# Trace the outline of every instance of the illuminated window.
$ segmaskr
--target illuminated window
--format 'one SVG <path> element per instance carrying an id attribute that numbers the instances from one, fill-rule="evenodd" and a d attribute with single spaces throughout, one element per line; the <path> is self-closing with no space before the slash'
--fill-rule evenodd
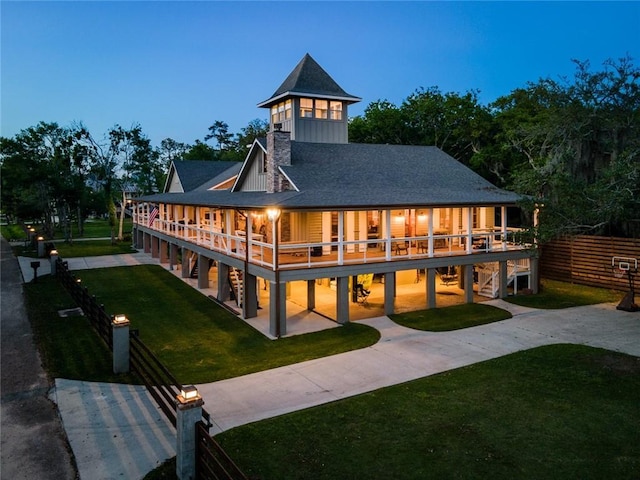
<path id="1" fill-rule="evenodd" d="M 286 100 L 284 104 L 284 109 L 285 119 L 290 119 L 292 115 L 291 113 L 292 107 L 292 100 L 288 99 L 290 100 Z"/>
<path id="2" fill-rule="evenodd" d="M 300 101 L 300 117 L 303 118 L 312 118 L 313 114 L 313 100 L 311 99 L 305 98 L 301 98 Z"/>
<path id="3" fill-rule="evenodd" d="M 328 117 L 332 120 L 341 120 L 342 118 L 342 102 L 336 101 L 331 101 L 330 104 L 330 117 Z"/>
<path id="4" fill-rule="evenodd" d="M 328 117 L 328 101 L 326 100 L 315 100 L 315 118 L 323 119 L 327 119 Z"/>
<path id="5" fill-rule="evenodd" d="M 291 118 L 292 101 L 290 99 L 285 101 L 271 107 L 271 117 L 272 123 L 278 123 Z"/>

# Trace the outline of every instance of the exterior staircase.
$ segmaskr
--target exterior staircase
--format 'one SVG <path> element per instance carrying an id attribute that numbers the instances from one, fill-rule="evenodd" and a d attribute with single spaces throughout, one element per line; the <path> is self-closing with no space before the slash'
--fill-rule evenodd
<path id="1" fill-rule="evenodd" d="M 238 307 L 242 306 L 243 292 L 243 275 L 242 271 L 234 267 L 229 267 L 229 284 L 231 288 L 232 295 Z"/>
<path id="2" fill-rule="evenodd" d="M 497 298 L 500 286 L 499 269 L 499 263 L 482 264 L 478 269 L 478 294 L 490 298 Z M 507 260 L 507 286 L 514 285 L 514 293 L 517 293 L 517 286 L 516 279 L 520 276 L 530 276 L 530 266 L 529 259 L 522 259 L 518 260 Z"/>
<path id="3" fill-rule="evenodd" d="M 189 258 L 189 274 L 190 278 L 197 278 L 199 270 L 198 263 L 198 255 L 193 252 Z M 212 267 L 214 263 L 214 259 L 209 259 L 208 264 L 208 270 Z"/>

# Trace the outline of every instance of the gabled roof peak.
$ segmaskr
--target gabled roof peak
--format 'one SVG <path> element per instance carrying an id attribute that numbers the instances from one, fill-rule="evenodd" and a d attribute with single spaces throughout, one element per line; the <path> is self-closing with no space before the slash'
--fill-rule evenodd
<path id="1" fill-rule="evenodd" d="M 287 96 L 319 96 L 325 98 L 333 98 L 342 100 L 352 103 L 360 101 L 360 98 L 349 94 L 343 90 L 323 68 L 313 59 L 308 52 L 304 56 L 285 80 L 269 99 L 258 104 L 259 107 L 269 107 L 270 105 Z"/>

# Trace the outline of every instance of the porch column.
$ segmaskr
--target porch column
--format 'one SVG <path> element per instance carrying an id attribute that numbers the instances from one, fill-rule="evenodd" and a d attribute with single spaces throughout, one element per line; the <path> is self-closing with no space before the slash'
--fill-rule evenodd
<path id="1" fill-rule="evenodd" d="M 307 310 L 311 310 L 315 309 L 315 291 L 316 281 L 314 280 L 308 280 L 307 283 Z"/>
<path id="2" fill-rule="evenodd" d="M 436 268 L 426 268 L 426 288 L 427 304 L 427 308 L 430 309 L 437 308 L 436 303 Z"/>
<path id="3" fill-rule="evenodd" d="M 218 301 L 223 302 L 230 300 L 229 273 L 229 266 L 223 263 L 218 262 L 217 271 L 217 282 L 218 286 L 217 299 Z"/>
<path id="4" fill-rule="evenodd" d="M 507 295 L 508 277 L 508 270 L 506 261 L 499 261 L 499 290 L 498 292 L 499 298 L 506 298 L 508 294 Z"/>
<path id="5" fill-rule="evenodd" d="M 462 269 L 464 273 L 464 280 L 463 278 L 464 286 L 464 293 L 465 303 L 474 303 L 473 280 L 473 265 L 463 265 Z"/>
<path id="6" fill-rule="evenodd" d="M 151 257 L 154 258 L 159 258 L 159 247 L 160 241 L 159 237 L 151 236 Z"/>
<path id="7" fill-rule="evenodd" d="M 161 264 L 167 263 L 169 260 L 168 255 L 168 251 L 169 245 L 167 241 L 160 239 L 159 240 L 159 260 Z"/>
<path id="8" fill-rule="evenodd" d="M 332 229 L 331 216 L 331 212 L 322 212 L 322 243 L 330 243 L 332 240 L 332 234 L 331 227 Z M 323 245 L 322 250 L 323 248 L 323 255 L 329 255 L 331 252 L 331 245 Z"/>
<path id="9" fill-rule="evenodd" d="M 191 253 L 187 248 L 183 247 L 182 248 L 182 253 L 181 274 L 181 278 L 189 278 L 190 274 L 190 262 L 189 260 Z"/>
<path id="10" fill-rule="evenodd" d="M 338 211 L 338 246 L 337 250 L 338 256 L 338 264 L 343 266 L 344 258 L 344 216 L 344 211 Z"/>
<path id="11" fill-rule="evenodd" d="M 337 299 L 336 303 L 337 311 L 337 322 L 341 324 L 345 324 L 349 322 L 349 277 L 337 277 L 337 287 L 336 291 Z"/>
<path id="12" fill-rule="evenodd" d="M 507 209 L 504 205 L 501 208 L 501 242 L 502 250 L 507 250 Z"/>
<path id="13" fill-rule="evenodd" d="M 532 291 L 533 295 L 539 293 L 539 257 L 530 257 L 529 261 L 530 263 L 530 268 L 529 287 Z"/>
<path id="14" fill-rule="evenodd" d="M 384 217 L 385 221 L 384 228 L 385 250 L 385 260 L 390 261 L 392 253 L 391 250 L 391 211 L 392 210 L 388 209 L 384 211 Z"/>
<path id="15" fill-rule="evenodd" d="M 144 233 L 143 231 L 136 228 L 136 246 L 135 244 L 136 249 L 143 249 L 144 247 Z"/>
<path id="16" fill-rule="evenodd" d="M 384 274 L 384 311 L 385 315 L 389 315 L 394 313 L 395 289 L 396 280 L 396 276 L 395 272 L 388 272 Z"/>
<path id="17" fill-rule="evenodd" d="M 199 254 L 197 258 L 198 264 L 198 289 L 204 289 L 209 287 L 209 280 L 208 276 L 209 266 L 209 259 L 203 255 Z"/>
<path id="18" fill-rule="evenodd" d="M 170 243 L 169 246 L 169 270 L 174 270 L 174 267 L 177 265 L 178 249 L 179 248 L 177 244 Z"/>
<path id="19" fill-rule="evenodd" d="M 472 232 L 473 228 L 472 217 L 472 207 L 466 207 L 466 228 L 467 230 L 466 253 L 471 254 L 473 250 L 473 237 Z"/>
<path id="20" fill-rule="evenodd" d="M 434 236 L 433 225 L 433 212 L 434 214 L 433 208 L 429 208 L 428 211 L 428 256 L 433 258 L 434 252 L 434 241 L 433 234 Z"/>
<path id="21" fill-rule="evenodd" d="M 345 217 L 345 223 L 344 227 L 346 232 L 346 239 L 349 243 L 355 240 L 355 211 L 347 211 Z M 352 254 L 355 250 L 355 245 L 350 243 L 347 247 L 347 252 Z"/>
<path id="22" fill-rule="evenodd" d="M 286 283 L 270 282 L 270 324 L 269 331 L 272 336 L 277 337 L 286 335 Z"/>
<path id="23" fill-rule="evenodd" d="M 144 233 L 143 242 L 143 247 L 144 251 L 147 255 L 151 253 L 151 235 L 148 233 Z"/>
<path id="24" fill-rule="evenodd" d="M 257 317 L 258 304 L 257 295 L 257 279 L 255 275 L 250 274 L 245 271 L 243 274 L 243 300 L 242 305 L 244 319 Z"/>

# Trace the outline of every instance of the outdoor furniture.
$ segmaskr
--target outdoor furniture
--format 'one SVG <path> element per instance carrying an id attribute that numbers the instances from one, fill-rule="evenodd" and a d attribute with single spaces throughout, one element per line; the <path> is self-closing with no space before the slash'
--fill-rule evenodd
<path id="1" fill-rule="evenodd" d="M 408 254 L 408 242 L 406 241 L 397 241 L 392 243 L 392 251 L 396 253 L 398 255 L 404 254 Z"/>

